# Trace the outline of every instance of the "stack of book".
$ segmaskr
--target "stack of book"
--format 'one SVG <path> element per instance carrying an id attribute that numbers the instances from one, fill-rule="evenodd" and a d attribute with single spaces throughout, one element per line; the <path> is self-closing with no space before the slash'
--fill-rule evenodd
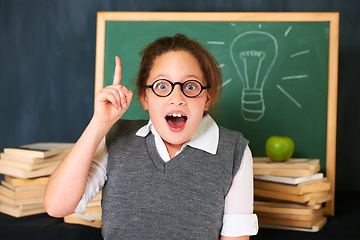
<path id="1" fill-rule="evenodd" d="M 0 156 L 0 174 L 4 174 L 4 179 L 1 183 L 0 188 L 0 212 L 16 217 L 20 217 L 37 214 L 46 212 L 43 205 L 43 199 L 45 190 L 49 177 L 70 150 L 73 144 L 67 143 L 36 143 L 6 148 Z"/>
<path id="2" fill-rule="evenodd" d="M 102 224 L 101 213 L 102 215 L 101 200 L 102 193 L 101 190 L 93 200 L 89 202 L 85 211 L 81 213 L 75 213 L 64 217 L 64 222 L 74 224 L 79 224 L 93 227 L 100 228 L 102 227 Z"/>
<path id="3" fill-rule="evenodd" d="M 320 163 L 319 159 L 291 159 L 285 162 L 273 162 L 267 158 L 254 158 L 254 196 L 255 194 L 254 211 L 258 215 L 260 227 L 284 229 L 314 232 L 319 230 L 326 224 L 326 217 L 324 217 L 322 204 L 332 199 L 330 182 L 319 172 L 320 168 Z"/>

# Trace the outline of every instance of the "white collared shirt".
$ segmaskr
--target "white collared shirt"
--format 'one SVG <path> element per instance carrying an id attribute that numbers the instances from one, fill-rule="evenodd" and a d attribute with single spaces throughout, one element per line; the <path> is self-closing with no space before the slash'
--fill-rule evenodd
<path id="1" fill-rule="evenodd" d="M 248 235 L 256 235 L 258 230 L 258 224 L 257 217 L 253 212 L 253 168 L 252 155 L 248 145 L 244 152 L 242 162 L 238 172 L 235 176 L 229 191 L 225 199 L 225 206 L 223 220 L 223 225 L 221 233 L 222 236 L 234 237 Z M 97 150 L 90 168 L 87 183 L 84 194 L 75 211 L 80 212 L 85 211 L 87 204 L 94 198 L 105 183 L 107 179 L 106 174 L 106 169 L 108 153 L 104 138 Z M 191 140 L 183 145 L 181 150 L 177 154 L 178 154 L 188 145 L 194 148 L 202 150 L 214 155 L 216 154 L 219 140 L 219 127 L 208 113 L 203 118 L 197 131 Z M 142 137 L 146 137 L 150 132 L 154 135 L 156 147 L 162 159 L 166 162 L 171 160 L 164 143 L 152 124 L 150 119 L 148 123 L 137 131 L 136 135 Z"/>
<path id="2" fill-rule="evenodd" d="M 217 150 L 219 137 L 219 129 L 217 125 L 208 113 L 202 120 L 197 131 L 189 142 L 185 143 L 182 147 L 180 151 L 175 154 L 178 154 L 188 145 L 194 148 L 202 150 L 215 155 Z M 169 161 L 170 157 L 163 141 L 160 136 L 155 129 L 150 119 L 148 124 L 138 130 L 136 134 L 138 136 L 145 137 L 149 134 L 150 130 L 155 137 L 155 141 L 156 147 L 160 155 L 165 162 Z"/>

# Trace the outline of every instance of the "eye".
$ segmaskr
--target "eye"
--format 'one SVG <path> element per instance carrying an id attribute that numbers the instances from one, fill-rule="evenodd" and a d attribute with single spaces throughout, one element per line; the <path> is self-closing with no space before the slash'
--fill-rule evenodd
<path id="1" fill-rule="evenodd" d="M 165 81 L 161 80 L 157 81 L 154 85 L 154 89 L 161 90 L 165 90 L 169 88 L 169 83 Z"/>
<path id="2" fill-rule="evenodd" d="M 159 96 L 164 97 L 170 94 L 172 90 L 172 86 L 170 82 L 168 80 L 164 79 L 159 79 L 153 83 L 153 87 L 152 88 L 155 94 Z"/>
<path id="3" fill-rule="evenodd" d="M 160 84 L 156 87 L 159 88 L 161 90 L 163 90 L 167 88 L 167 85 L 165 84 Z"/>
<path id="4" fill-rule="evenodd" d="M 186 82 L 184 86 L 184 90 L 189 91 L 197 91 L 201 88 L 199 83 L 198 83 L 195 81 L 188 81 L 190 82 Z"/>
<path id="5" fill-rule="evenodd" d="M 197 89 L 196 88 L 196 86 L 192 84 L 189 84 L 185 86 L 186 90 L 190 90 L 189 91 Z"/>

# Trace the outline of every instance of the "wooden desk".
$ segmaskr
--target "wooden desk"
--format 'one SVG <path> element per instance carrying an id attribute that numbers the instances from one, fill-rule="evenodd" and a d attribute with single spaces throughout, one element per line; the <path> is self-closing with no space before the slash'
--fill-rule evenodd
<path id="1" fill-rule="evenodd" d="M 89 227 L 81 225 L 64 223 L 62 218 L 53 218 L 46 214 L 42 214 L 19 218 L 16 218 L 0 213 L 0 240 L 22 240 L 26 239 L 47 240 L 55 240 L 59 239 L 64 240 L 98 240 L 103 239 L 101 235 L 101 230 L 96 228 Z"/>
<path id="2" fill-rule="evenodd" d="M 55 240 L 59 239 L 68 240 L 98 240 L 102 239 L 101 233 L 100 229 L 74 224 L 65 224 L 61 218 L 53 218 L 45 214 L 36 215 L 22 218 L 16 218 L 0 213 L 0 240 L 22 240 L 26 239 L 47 240 Z M 285 230 L 264 229 L 260 229 L 257 235 L 251 237 L 251 240 L 285 240 L 289 239 L 294 240 L 314 239 L 319 240 L 356 240 L 360 239 L 360 226 L 359 222 L 360 206 L 360 192 L 350 193 L 336 193 L 337 202 L 336 206 L 335 217 L 329 217 L 328 222 L 323 229 L 315 233 L 289 231 Z M 167 239 L 171 240 L 171 236 Z"/>

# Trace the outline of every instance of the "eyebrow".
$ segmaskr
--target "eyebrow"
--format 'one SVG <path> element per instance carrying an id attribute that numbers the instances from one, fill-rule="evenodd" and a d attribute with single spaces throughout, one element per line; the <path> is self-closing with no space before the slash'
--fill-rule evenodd
<path id="1" fill-rule="evenodd" d="M 170 77 L 168 75 L 160 74 L 158 75 L 155 77 L 154 76 L 155 81 L 157 79 L 161 79 L 163 78 L 166 79 Z"/>
<path id="2" fill-rule="evenodd" d="M 198 76 L 194 75 L 187 75 L 184 77 L 189 78 L 193 78 L 200 79 Z"/>
<path id="3" fill-rule="evenodd" d="M 157 75 L 154 79 L 156 80 L 161 79 L 165 79 L 169 80 L 170 78 L 170 76 L 166 74 L 161 74 Z M 190 75 L 186 75 L 182 78 L 187 79 L 192 79 L 196 80 L 195 79 L 199 80 L 202 79 L 197 76 L 198 75 L 188 74 Z"/>

